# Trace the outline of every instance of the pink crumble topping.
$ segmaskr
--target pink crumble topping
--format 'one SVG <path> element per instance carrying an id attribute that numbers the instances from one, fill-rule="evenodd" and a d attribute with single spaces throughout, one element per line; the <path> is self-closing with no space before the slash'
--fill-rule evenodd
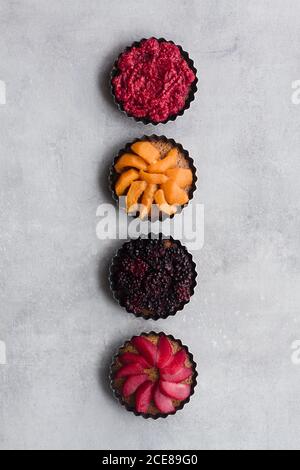
<path id="1" fill-rule="evenodd" d="M 167 120 L 170 116 L 175 115 L 183 109 L 190 90 L 191 85 L 194 81 L 196 77 L 186 61 L 182 56 L 178 47 L 170 42 L 159 42 L 155 37 L 142 42 L 138 47 L 132 47 L 129 51 L 122 54 L 118 62 L 118 73 L 113 79 L 113 86 L 116 98 L 123 106 L 126 112 L 131 115 L 138 118 L 147 118 L 157 123 Z"/>

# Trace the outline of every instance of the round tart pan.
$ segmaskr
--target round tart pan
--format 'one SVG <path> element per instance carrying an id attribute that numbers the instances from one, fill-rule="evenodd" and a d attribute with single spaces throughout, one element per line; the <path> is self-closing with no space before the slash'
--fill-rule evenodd
<path id="1" fill-rule="evenodd" d="M 117 290 L 115 290 L 114 285 L 113 275 L 117 267 L 122 248 L 127 244 L 132 243 L 136 239 L 129 240 L 123 244 L 114 257 L 111 264 L 109 274 L 109 281 L 111 290 L 114 298 L 119 304 L 123 308 L 129 313 L 136 316 L 138 318 L 143 318 L 146 320 L 152 320 L 156 321 L 161 319 L 165 319 L 170 316 L 175 316 L 179 312 L 183 310 L 186 305 L 190 302 L 195 292 L 197 284 L 197 276 L 196 265 L 191 254 L 190 254 L 185 246 L 178 240 L 176 240 L 172 237 L 165 237 L 161 232 L 158 236 L 151 233 L 147 235 L 149 236 L 139 237 L 139 239 L 148 239 L 165 240 L 169 240 L 176 243 L 180 247 L 187 253 L 192 265 L 193 272 L 193 276 L 191 286 L 191 293 L 190 300 L 186 302 L 179 303 L 176 311 L 174 312 L 165 311 L 163 314 L 152 314 L 134 313 L 130 311 L 122 300 Z"/>
<path id="2" fill-rule="evenodd" d="M 180 51 L 181 54 L 187 63 L 189 67 L 194 73 L 196 77 L 194 81 L 190 87 L 189 93 L 186 99 L 185 105 L 178 113 L 174 115 L 170 115 L 165 121 L 157 122 L 151 120 L 147 118 L 139 118 L 133 115 L 126 112 L 124 108 L 122 103 L 118 100 L 115 94 L 113 85 L 112 80 L 117 75 L 119 71 L 118 66 L 118 62 L 123 53 L 126 53 L 134 47 L 139 47 L 143 41 L 147 41 L 147 37 L 135 42 L 120 53 L 114 64 L 111 74 L 110 80 L 111 86 L 111 91 L 115 104 L 118 106 L 119 110 L 126 114 L 128 117 L 132 118 L 137 122 L 142 122 L 146 125 L 151 124 L 155 126 L 161 124 L 165 124 L 170 121 L 174 121 L 178 116 L 182 116 L 186 110 L 190 108 L 191 103 L 194 101 L 197 90 L 197 85 L 198 81 L 197 74 L 197 69 L 195 68 L 193 60 L 189 56 L 189 55 L 181 46 L 176 44 L 172 41 L 169 41 L 164 38 L 148 38 L 149 39 L 157 39 L 158 42 L 167 42 L 176 45 Z"/>
<path id="3" fill-rule="evenodd" d="M 163 221 L 161 220 L 172 219 L 177 215 L 181 213 L 184 208 L 188 206 L 191 202 L 194 196 L 194 194 L 197 188 L 196 184 L 198 180 L 196 168 L 193 160 L 190 156 L 188 151 L 179 143 L 175 142 L 175 139 L 170 139 L 163 135 L 159 136 L 154 134 L 149 136 L 145 135 L 130 142 L 125 145 L 125 147 L 120 150 L 118 154 L 115 158 L 109 174 L 109 184 L 113 199 L 119 206 L 119 198 L 115 191 L 115 185 L 119 176 L 121 176 L 115 171 L 114 167 L 121 156 L 125 153 L 132 153 L 131 146 L 132 145 L 137 142 L 142 141 L 156 142 L 160 141 L 171 144 L 173 147 L 177 147 L 178 151 L 183 154 L 188 163 L 191 170 L 193 174 L 193 182 L 191 187 L 189 191 L 189 202 L 185 205 L 181 206 L 181 210 L 179 210 L 174 214 L 170 216 L 161 212 L 159 214 L 158 220 Z M 138 218 L 139 214 L 129 214 L 128 215 L 134 218 Z M 143 219 L 143 221 L 151 221 L 151 219 L 149 215 L 148 219 Z M 154 222 L 157 220 L 154 218 L 152 220 Z"/>
<path id="4" fill-rule="evenodd" d="M 136 336 L 142 336 L 157 335 L 159 336 L 163 335 L 167 336 L 170 340 L 178 343 L 185 350 L 192 365 L 193 372 L 193 379 L 191 385 L 191 392 L 188 398 L 182 401 L 173 413 L 166 414 L 160 413 L 154 414 L 137 412 L 134 407 L 127 403 L 122 396 L 118 389 L 114 387 L 114 367 L 118 358 L 120 354 L 119 351 L 128 343 L 132 341 L 135 336 L 128 340 L 121 346 L 116 354 L 113 359 L 110 369 L 110 386 L 114 396 L 127 410 L 133 413 L 137 416 L 141 416 L 145 419 L 151 419 L 156 420 L 160 418 L 167 418 L 168 416 L 175 415 L 177 411 L 182 410 L 184 406 L 188 403 L 195 392 L 195 388 L 197 384 L 197 379 L 198 375 L 197 370 L 197 365 L 192 354 L 189 350 L 187 346 L 182 343 L 181 340 L 174 338 L 174 336 L 165 334 L 164 332 L 156 332 L 152 331 L 147 333 L 144 332 Z"/>

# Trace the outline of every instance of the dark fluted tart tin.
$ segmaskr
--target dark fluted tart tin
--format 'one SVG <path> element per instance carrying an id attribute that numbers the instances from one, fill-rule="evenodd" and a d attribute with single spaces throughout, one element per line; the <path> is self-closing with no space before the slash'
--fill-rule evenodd
<path id="1" fill-rule="evenodd" d="M 190 402 L 191 397 L 194 395 L 197 382 L 198 373 L 197 370 L 197 364 L 194 359 L 193 354 L 189 351 L 188 347 L 181 342 L 181 340 L 177 339 L 172 335 L 168 335 L 163 332 L 156 332 L 152 331 L 148 333 L 143 332 L 139 335 L 135 335 L 130 339 L 124 342 L 123 346 L 120 347 L 114 357 L 110 368 L 110 372 L 109 376 L 110 382 L 110 386 L 114 396 L 120 403 L 123 406 L 129 411 L 133 413 L 137 416 L 141 416 L 145 419 L 151 419 L 156 420 L 160 418 L 167 418 L 168 416 L 175 415 L 177 411 L 182 410 L 185 405 Z M 166 414 L 162 413 L 153 414 L 147 413 L 141 413 L 136 411 L 135 408 L 126 402 L 119 391 L 114 385 L 114 367 L 120 355 L 120 350 L 125 347 L 129 343 L 137 336 L 149 336 L 152 335 L 160 336 L 164 335 L 172 341 L 176 342 L 187 352 L 188 358 L 192 365 L 193 373 L 191 387 L 191 392 L 188 398 L 181 401 L 179 406 L 175 410 L 174 412 Z"/>
<path id="2" fill-rule="evenodd" d="M 111 290 L 114 298 L 122 308 L 123 308 L 129 313 L 134 315 L 138 318 L 143 318 L 146 320 L 152 320 L 156 321 L 161 319 L 165 319 L 171 316 L 175 316 L 178 312 L 182 311 L 187 304 L 189 304 L 195 292 L 197 285 L 197 278 L 198 274 L 196 269 L 196 265 L 191 254 L 190 254 L 185 246 L 179 241 L 170 236 L 166 237 L 161 233 L 157 235 L 152 233 L 147 236 L 142 236 L 138 238 L 129 240 L 123 244 L 121 248 L 117 252 L 112 261 L 109 272 L 109 281 Z M 127 308 L 118 291 L 115 289 L 113 276 L 117 268 L 121 253 L 124 246 L 133 242 L 140 239 L 147 240 L 155 239 L 156 240 L 169 240 L 174 243 L 185 251 L 191 263 L 193 271 L 193 276 L 191 286 L 191 295 L 189 301 L 185 302 L 179 303 L 176 311 L 174 312 L 167 311 L 162 314 L 151 314 L 136 313 L 132 312 Z"/>
<path id="3" fill-rule="evenodd" d="M 112 193 L 112 197 L 115 202 L 119 205 L 119 198 L 116 193 L 115 188 L 117 180 L 120 175 L 115 170 L 115 166 L 121 156 L 125 153 L 132 153 L 131 146 L 135 143 L 141 141 L 156 142 L 160 141 L 171 144 L 172 146 L 177 148 L 179 152 L 183 154 L 185 159 L 186 159 L 193 174 L 193 182 L 190 189 L 188 194 L 189 198 L 189 202 L 187 204 L 180 206 L 181 210 L 179 210 L 174 214 L 170 216 L 164 213 L 160 212 L 158 217 L 153 219 L 149 216 L 148 218 L 143 219 L 143 221 L 150 221 L 155 222 L 156 220 L 160 220 L 173 219 L 176 215 L 181 214 L 182 210 L 189 205 L 192 200 L 197 189 L 197 180 L 198 182 L 197 172 L 194 161 L 190 156 L 188 151 L 179 143 L 178 143 L 173 139 L 168 138 L 164 135 L 159 136 L 154 134 L 149 136 L 145 135 L 130 142 L 125 145 L 125 147 L 120 150 L 118 154 L 115 158 L 109 174 L 109 186 Z M 138 218 L 140 214 L 128 213 L 129 217 Z"/>
<path id="4" fill-rule="evenodd" d="M 191 103 L 194 101 L 197 90 L 197 85 L 198 81 L 197 74 L 197 70 L 194 65 L 194 61 L 190 58 L 188 53 L 179 45 L 175 44 L 173 41 L 167 40 L 164 38 L 156 38 L 153 37 L 149 38 L 143 38 L 139 41 L 135 41 L 132 45 L 128 47 L 120 53 L 113 66 L 110 79 L 111 88 L 111 92 L 115 103 L 121 112 L 132 118 L 137 122 L 141 122 L 146 125 L 151 124 L 155 126 L 161 124 L 165 124 L 170 121 L 175 121 L 178 116 L 182 116 L 186 110 L 190 108 Z M 156 122 L 148 118 L 140 118 L 133 115 L 125 111 L 123 104 L 116 97 L 114 88 L 113 83 L 113 78 L 118 75 L 119 71 L 118 67 L 118 63 L 121 56 L 125 53 L 129 51 L 134 47 L 139 47 L 141 43 L 149 39 L 155 39 L 159 42 L 167 42 L 172 44 L 176 46 L 187 63 L 189 67 L 195 74 L 195 81 L 191 84 L 189 92 L 185 102 L 185 105 L 177 114 L 171 115 L 164 121 Z"/>

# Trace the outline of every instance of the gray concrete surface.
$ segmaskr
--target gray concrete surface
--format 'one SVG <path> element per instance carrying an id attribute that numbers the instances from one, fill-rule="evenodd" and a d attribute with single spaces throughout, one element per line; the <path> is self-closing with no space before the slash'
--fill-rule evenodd
<path id="1" fill-rule="evenodd" d="M 7 449 L 300 449 L 300 367 L 291 348 L 300 337 L 300 240 L 300 182 L 300 105 L 292 102 L 292 83 L 300 78 L 300 4 L 298 0 L 84 0 L 0 0 L 0 80 L 6 84 L 6 104 L 0 104 L 0 338 L 2 352 L 6 348 L 6 365 L 0 364 L 0 448 Z M 195 60 L 200 79 L 198 97 L 184 117 L 154 130 L 175 138 L 189 149 L 196 161 L 201 181 L 195 201 L 205 203 L 205 248 L 195 253 L 199 274 L 199 287 L 191 304 L 177 317 L 155 323 L 136 319 L 122 311 L 110 296 L 105 278 L 109 259 L 120 242 L 113 240 L 99 241 L 96 236 L 97 206 L 110 200 L 106 185 L 107 168 L 117 149 L 130 139 L 154 131 L 124 117 L 112 104 L 107 87 L 107 74 L 117 53 L 134 40 L 152 35 L 163 36 L 181 44 Z M 107 379 L 107 366 L 116 347 L 130 335 L 154 328 L 171 333 L 189 344 L 199 365 L 199 387 L 189 406 L 174 417 L 159 422 L 144 421 L 125 411 L 110 395 Z"/>

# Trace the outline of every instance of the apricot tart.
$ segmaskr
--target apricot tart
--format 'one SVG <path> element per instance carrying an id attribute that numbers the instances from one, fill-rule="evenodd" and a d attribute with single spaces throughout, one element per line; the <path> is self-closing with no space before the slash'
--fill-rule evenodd
<path id="1" fill-rule="evenodd" d="M 193 62 L 182 48 L 163 38 L 144 39 L 128 48 L 120 55 L 114 65 L 111 82 L 113 96 L 120 109 L 135 120 L 153 124 L 164 123 L 170 120 L 174 120 L 178 115 L 182 115 L 189 106 L 195 95 L 197 82 L 196 71 Z"/>
<path id="2" fill-rule="evenodd" d="M 129 312 L 146 319 L 159 319 L 174 315 L 190 301 L 196 286 L 196 267 L 192 257 L 184 246 L 173 238 L 167 239 L 152 239 L 150 234 L 146 239 L 141 238 L 127 242 L 121 248 L 113 260 L 110 273 L 111 288 L 117 301 Z"/>
<path id="3" fill-rule="evenodd" d="M 115 200 L 124 197 L 127 212 L 131 215 L 139 215 L 141 219 L 164 217 L 172 217 L 192 199 L 196 186 L 196 172 L 193 161 L 189 156 L 188 152 L 173 140 L 168 139 L 164 136 L 157 136 L 153 135 L 126 145 L 125 149 L 121 150 L 115 160 L 110 179 Z"/>
<path id="4" fill-rule="evenodd" d="M 175 414 L 180 409 L 189 401 L 196 385 L 196 365 L 191 354 L 186 346 L 172 336 L 161 333 L 150 332 L 134 337 L 123 345 L 119 350 L 113 361 L 111 368 L 111 385 L 115 395 L 126 409 L 146 418 L 153 418 L 166 417 L 171 414 Z"/>

